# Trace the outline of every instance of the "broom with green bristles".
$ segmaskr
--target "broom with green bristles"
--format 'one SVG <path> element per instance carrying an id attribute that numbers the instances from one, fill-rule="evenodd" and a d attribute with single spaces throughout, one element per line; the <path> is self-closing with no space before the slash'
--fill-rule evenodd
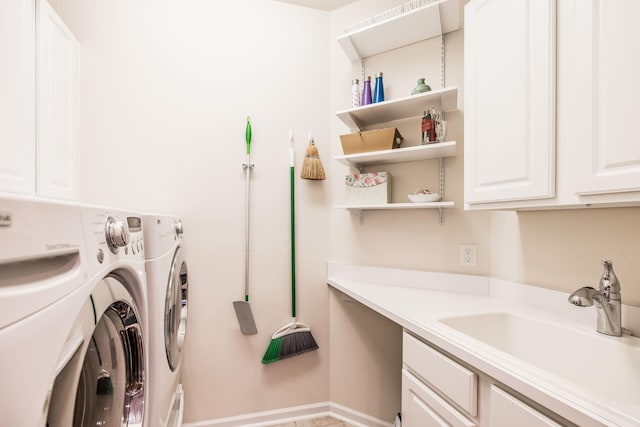
<path id="1" fill-rule="evenodd" d="M 306 325 L 297 321 L 296 316 L 295 265 L 295 227 L 294 170 L 294 145 L 292 132 L 290 131 L 289 141 L 290 143 L 290 189 L 291 211 L 291 266 L 292 320 L 276 331 L 273 335 L 270 343 L 262 359 L 262 364 L 268 364 L 280 360 L 307 352 L 315 350 L 319 348 L 311 333 L 310 328 Z"/>

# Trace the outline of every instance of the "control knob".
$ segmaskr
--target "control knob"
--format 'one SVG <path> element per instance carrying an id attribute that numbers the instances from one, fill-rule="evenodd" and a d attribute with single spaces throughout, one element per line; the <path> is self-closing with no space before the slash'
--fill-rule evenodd
<path id="1" fill-rule="evenodd" d="M 108 217 L 105 224 L 105 231 L 106 241 L 113 254 L 117 253 L 119 248 L 127 246 L 130 240 L 130 236 L 128 227 L 126 223 L 115 219 L 111 217 Z"/>
<path id="2" fill-rule="evenodd" d="M 177 220 L 174 224 L 175 232 L 177 237 L 181 237 L 183 234 L 183 225 L 181 220 Z"/>

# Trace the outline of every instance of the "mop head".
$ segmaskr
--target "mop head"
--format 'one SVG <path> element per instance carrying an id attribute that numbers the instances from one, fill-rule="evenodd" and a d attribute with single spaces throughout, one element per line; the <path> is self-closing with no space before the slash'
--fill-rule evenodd
<path id="1" fill-rule="evenodd" d="M 310 138 L 309 144 L 306 150 L 301 173 L 301 178 L 311 180 L 324 180 L 326 177 L 325 172 L 316 147 L 313 138 Z"/>
<path id="2" fill-rule="evenodd" d="M 274 334 L 270 343 L 262 359 L 262 364 L 267 364 L 315 350 L 319 348 L 308 327 L 299 323 L 292 323 L 282 328 Z"/>

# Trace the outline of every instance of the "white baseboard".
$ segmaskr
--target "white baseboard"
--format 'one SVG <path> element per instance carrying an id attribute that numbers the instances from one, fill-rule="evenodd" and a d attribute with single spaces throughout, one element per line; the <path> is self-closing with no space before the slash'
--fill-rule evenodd
<path id="1" fill-rule="evenodd" d="M 330 415 L 333 417 L 354 425 L 360 427 L 393 427 L 393 423 L 382 420 L 352 409 L 329 401 L 330 409 Z"/>
<path id="2" fill-rule="evenodd" d="M 384 421 L 360 412 L 332 402 L 322 402 L 320 403 L 292 407 L 222 418 L 183 424 L 183 427 L 263 427 L 275 424 L 281 424 L 319 417 L 326 416 L 331 416 L 358 427 L 393 427 L 392 423 Z"/>

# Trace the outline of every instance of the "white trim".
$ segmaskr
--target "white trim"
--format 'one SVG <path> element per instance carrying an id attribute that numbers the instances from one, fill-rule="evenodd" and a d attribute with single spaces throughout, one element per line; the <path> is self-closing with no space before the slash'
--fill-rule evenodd
<path id="1" fill-rule="evenodd" d="M 263 427 L 275 424 L 281 424 L 325 416 L 330 416 L 358 427 L 393 427 L 393 424 L 376 418 L 363 413 L 332 402 L 323 402 L 319 403 L 298 406 L 254 413 L 183 424 L 184 427 Z"/>
<path id="2" fill-rule="evenodd" d="M 358 427 L 393 427 L 393 424 L 352 409 L 335 403 L 330 403 L 330 415 L 333 417 Z"/>

